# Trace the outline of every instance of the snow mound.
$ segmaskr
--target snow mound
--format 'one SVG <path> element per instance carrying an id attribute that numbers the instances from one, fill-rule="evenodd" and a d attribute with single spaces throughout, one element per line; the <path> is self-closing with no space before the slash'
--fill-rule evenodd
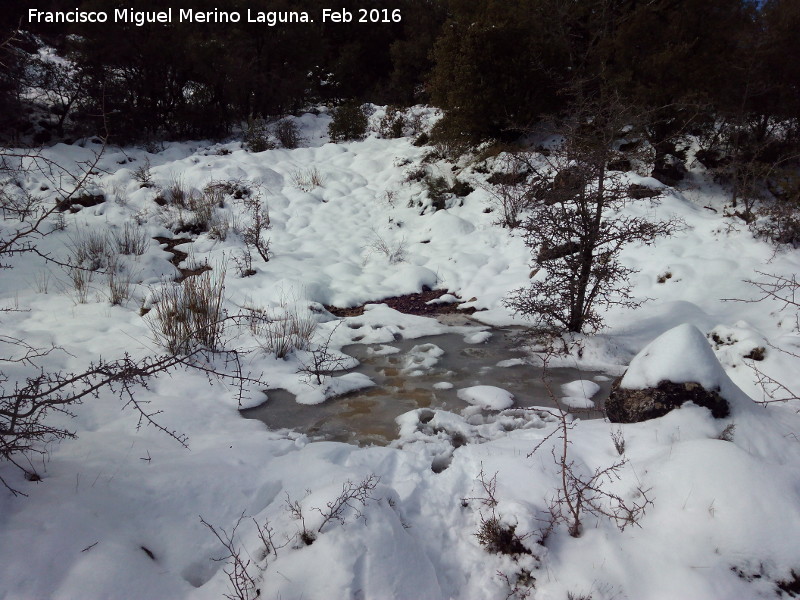
<path id="1" fill-rule="evenodd" d="M 482 385 L 459 389 L 457 393 L 458 398 L 471 404 L 494 410 L 502 410 L 511 407 L 514 403 L 514 396 L 506 390 L 494 386 Z"/>
<path id="2" fill-rule="evenodd" d="M 569 407 L 578 409 L 581 408 L 594 408 L 595 404 L 591 399 L 600 389 L 599 385 L 589 380 L 575 380 L 561 386 L 563 396 L 561 401 Z"/>
<path id="3" fill-rule="evenodd" d="M 483 343 L 487 341 L 492 337 L 492 333 L 488 331 L 482 331 L 466 335 L 464 338 L 465 342 L 469 344 L 479 344 Z"/>
<path id="4" fill-rule="evenodd" d="M 501 368 L 505 368 L 527 364 L 526 360 L 522 358 L 511 358 L 513 359 L 508 359 L 497 362 L 496 366 Z"/>
<path id="5" fill-rule="evenodd" d="M 741 406 L 753 405 L 752 401 L 729 377 L 715 355 L 704 334 L 692 324 L 682 324 L 664 333 L 649 344 L 633 358 L 627 371 L 620 382 L 620 387 L 624 389 L 642 389 L 656 387 L 662 380 L 677 383 L 696 382 L 707 390 L 718 390 L 721 396 L 733 406 Z"/>
<path id="6" fill-rule="evenodd" d="M 414 345 L 404 358 L 404 363 L 403 372 L 410 376 L 419 376 L 423 375 L 435 366 L 439 359 L 444 353 L 442 349 L 436 345 L 431 343 Z"/>

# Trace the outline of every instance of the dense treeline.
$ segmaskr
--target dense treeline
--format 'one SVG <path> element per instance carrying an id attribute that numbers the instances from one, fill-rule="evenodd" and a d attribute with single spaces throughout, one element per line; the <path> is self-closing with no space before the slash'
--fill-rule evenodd
<path id="1" fill-rule="evenodd" d="M 96 128 L 97 115 L 104 114 L 112 135 L 119 141 L 158 137 L 221 136 L 234 124 L 254 117 L 282 115 L 315 101 L 336 101 L 346 98 L 407 105 L 427 98 L 422 95 L 424 78 L 431 67 L 429 51 L 445 17 L 444 7 L 436 1 L 399 0 L 393 3 L 342 1 L 335 6 L 356 13 L 357 7 L 400 9 L 401 22 L 367 24 L 354 22 L 322 24 L 319 14 L 330 4 L 320 0 L 274 1 L 201 0 L 190 3 L 193 9 L 227 11 L 306 11 L 315 22 L 279 24 L 230 23 L 114 24 L 25 24 L 27 7 L 17 1 L 17 10 L 5 12 L 3 40 L 10 38 L 22 15 L 23 27 L 53 45 L 76 65 L 74 76 L 80 79 L 80 101 L 72 106 L 77 126 L 88 121 Z M 25 83 L 23 75 L 7 68 L 0 82 L 3 102 L 13 102 Z M 30 51 L 24 35 L 17 35 L 0 58 L 7 67 L 19 64 L 23 55 L 14 51 L 14 46 Z M 79 2 L 80 10 L 101 10 L 113 13 L 114 8 L 129 8 L 129 3 L 97 0 Z M 75 2 L 55 0 L 37 7 L 42 10 L 74 10 Z M 163 10 L 167 3 L 149 0 L 136 3 L 135 10 Z"/>
<path id="2" fill-rule="evenodd" d="M 447 116 L 437 135 L 469 141 L 513 136 L 547 115 L 558 114 L 573 102 L 612 96 L 647 113 L 649 139 L 664 155 L 676 153 L 670 142 L 679 133 L 725 123 L 741 133 L 764 142 L 775 120 L 784 123 L 783 141 L 795 142 L 800 109 L 800 4 L 795 0 L 399 0 L 343 1 L 336 4 L 355 13 L 358 7 L 400 9 L 400 23 L 321 23 L 321 9 L 330 7 L 326 1 L 199 0 L 190 4 L 196 10 L 308 11 L 314 23 L 275 25 L 240 23 L 117 25 L 24 25 L 74 61 L 70 85 L 64 84 L 65 73 L 47 72 L 44 84 L 66 88 L 48 96 L 54 108 L 64 114 L 57 126 L 62 129 L 67 122 L 83 133 L 97 127 L 98 115 L 105 114 L 111 134 L 121 141 L 158 137 L 221 136 L 246 119 L 283 115 L 311 102 L 350 99 L 396 104 L 427 101 L 446 109 Z M 20 87 L 32 70 L 25 68 L 20 39 L 1 48 L 0 107 L 6 119 L 4 129 L 23 126 L 12 117 L 19 114 Z M 26 2 L 13 0 L 2 18 L 6 41 L 25 16 Z M 85 0 L 78 5 L 84 10 L 106 10 L 129 7 L 123 1 Z M 73 10 L 73 0 L 50 0 L 39 9 Z M 164 2 L 148 0 L 136 3 L 136 10 L 165 9 Z"/>

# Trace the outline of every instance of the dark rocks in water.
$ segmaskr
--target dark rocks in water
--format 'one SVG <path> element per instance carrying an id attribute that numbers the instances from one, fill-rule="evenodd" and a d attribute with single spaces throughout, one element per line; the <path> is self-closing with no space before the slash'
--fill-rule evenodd
<path id="1" fill-rule="evenodd" d="M 709 409 L 715 418 L 726 418 L 730 413 L 729 403 L 719 394 L 719 390 L 707 390 L 696 382 L 676 383 L 666 380 L 659 382 L 657 386 L 643 389 L 629 389 L 620 387 L 621 377 L 613 383 L 611 394 L 605 403 L 606 415 L 611 422 L 622 423 L 631 423 L 644 421 L 660 417 L 689 401 Z"/>

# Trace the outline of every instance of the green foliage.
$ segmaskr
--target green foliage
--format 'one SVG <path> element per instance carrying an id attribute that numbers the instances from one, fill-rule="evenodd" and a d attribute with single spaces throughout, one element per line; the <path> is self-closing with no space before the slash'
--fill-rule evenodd
<path id="1" fill-rule="evenodd" d="M 555 85 L 550 75 L 558 58 L 550 46 L 541 2 L 528 1 L 499 6 L 492 2 L 474 3 L 454 2 L 453 11 L 434 47 L 435 64 L 429 83 L 432 99 L 436 105 L 447 110 L 450 122 L 440 125 L 441 133 L 450 139 L 466 136 L 468 142 L 505 135 L 507 129 L 528 125 L 541 114 L 556 108 Z"/>
<path id="2" fill-rule="evenodd" d="M 445 177 L 428 175 L 423 181 L 425 185 L 428 195 L 431 200 L 434 210 L 439 210 L 444 209 L 447 197 L 450 190 L 450 185 Z"/>
<path id="3" fill-rule="evenodd" d="M 275 136 L 281 144 L 283 148 L 290 149 L 297 148 L 303 139 L 300 133 L 300 130 L 297 124 L 294 120 L 285 117 L 277 122 L 274 129 Z"/>
<path id="4" fill-rule="evenodd" d="M 249 121 L 244 136 L 244 143 L 246 148 L 252 152 L 261 152 L 275 148 L 275 144 L 271 140 L 269 136 L 269 130 L 267 122 L 263 118 L 259 117 Z"/>
<path id="5" fill-rule="evenodd" d="M 395 105 L 391 105 L 386 108 L 386 112 L 379 124 L 379 132 L 382 137 L 388 139 L 398 138 L 403 137 L 406 121 L 401 109 Z"/>
<path id="6" fill-rule="evenodd" d="M 362 106 L 354 102 L 345 102 L 337 107 L 333 112 L 333 118 L 329 126 L 328 132 L 331 140 L 335 142 L 354 140 L 362 140 L 366 136 L 368 121 L 367 115 Z"/>

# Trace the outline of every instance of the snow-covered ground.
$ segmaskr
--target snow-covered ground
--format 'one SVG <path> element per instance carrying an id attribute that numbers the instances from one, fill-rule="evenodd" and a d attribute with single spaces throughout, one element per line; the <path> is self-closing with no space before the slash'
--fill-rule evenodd
<path id="1" fill-rule="evenodd" d="M 224 548 L 201 519 L 232 539 L 264 599 L 473 599 L 531 596 L 538 599 L 692 599 L 771 598 L 800 571 L 800 419 L 793 405 L 758 406 L 745 397 L 763 397 L 743 357 L 759 346 L 768 348 L 758 368 L 795 390 L 800 389 L 798 362 L 769 347 L 798 348 L 795 314 L 768 300 L 756 303 L 726 301 L 757 298 L 758 271 L 787 276 L 797 273 L 800 257 L 756 240 L 740 222 L 722 216 L 724 194 L 695 170 L 680 191 L 669 191 L 657 207 L 646 201 L 628 208 L 656 218 L 679 216 L 687 229 L 646 248 L 629 247 L 622 261 L 639 272 L 633 278 L 634 295 L 651 300 L 635 311 L 609 310 L 602 334 L 587 339 L 562 364 L 620 374 L 639 351 L 665 333 L 639 362 L 626 376 L 632 386 L 667 373 L 697 374 L 720 386 L 732 405 L 731 417 L 715 421 L 707 410 L 691 404 L 651 422 L 620 426 L 597 420 L 561 424 L 553 415 L 510 410 L 489 417 L 474 406 L 460 415 L 423 409 L 400 417 L 401 439 L 387 448 L 317 441 L 240 417 L 235 390 L 198 373 L 178 371 L 137 392 L 163 425 L 187 435 L 189 450 L 153 428 L 137 429 L 137 416 L 107 389 L 77 408 L 73 419 L 56 413 L 48 417 L 77 431 L 77 439 L 50 445 L 46 460 L 33 464 L 43 480 L 31 483 L 11 464 L 0 463 L 0 476 L 28 497 L 0 492 L 0 599 L 219 598 L 231 591 Z M 63 260 L 87 232 L 122 231 L 125 223 L 138 223 L 147 236 L 174 236 L 168 227 L 183 215 L 155 204 L 159 191 L 175 182 L 199 192 L 212 181 L 240 181 L 255 191 L 270 210 L 270 261 L 253 258 L 254 276 L 240 277 L 233 259 L 240 257 L 247 208 L 229 197 L 214 217 L 232 225 L 224 242 L 201 233 L 191 246 L 190 263 L 208 262 L 218 275 L 226 265 L 225 304 L 231 315 L 246 306 L 276 315 L 299 310 L 318 323 L 315 341 L 331 340 L 331 351 L 358 340 L 384 352 L 398 336 L 410 338 L 453 330 L 434 319 L 401 314 L 381 304 L 369 305 L 363 316 L 335 319 L 322 305 L 349 306 L 431 287 L 444 288 L 481 310 L 476 316 L 489 325 L 520 323 L 502 306 L 502 298 L 528 281 L 530 255 L 520 236 L 493 224 L 487 193 L 481 188 L 433 213 L 422 184 L 407 179 L 429 149 L 412 146 L 411 138 L 327 144 L 328 116 L 307 114 L 297 119 L 306 140 L 300 149 L 248 153 L 239 144 L 173 143 L 154 155 L 135 148 L 105 148 L 91 182 L 109 201 L 65 216 L 66 228 L 42 239 L 39 249 Z M 79 371 L 94 359 L 160 354 L 143 313 L 176 272 L 169 253 L 153 241 L 142 256 L 121 258 L 134 283 L 130 300 L 110 306 L 105 276 L 96 274 L 84 303 L 78 302 L 67 272 L 31 254 L 11 258 L 1 277 L 0 304 L 25 310 L 1 314 L 2 333 L 38 346 L 60 347 L 39 361 L 47 370 Z M 229 347 L 250 348 L 245 367 L 274 387 L 284 387 L 308 405 L 371 383 L 348 374 L 316 383 L 297 369 L 309 358 L 302 350 L 279 359 L 258 349 L 258 337 L 244 327 L 227 333 Z M 564 446 L 572 473 L 602 490 L 595 502 L 607 512 L 619 503 L 647 508 L 637 523 L 620 530 L 619 521 L 585 508 L 580 537 L 570 537 L 565 518 L 548 527 L 551 512 L 564 511 L 560 465 Z M 513 530 L 525 552 L 489 553 L 476 535 L 492 520 Z M 67 167 L 91 160 L 99 144 L 57 145 L 44 153 Z M 323 523 L 336 498 L 363 481 L 371 496 Z M 582 379 L 560 390 L 570 406 L 589 405 L 597 385 Z M 462 390 L 468 401 L 500 408 L 513 400 L 494 388 Z M 47 195 L 53 185 L 33 172 L 19 182 L 24 190 Z M 265 554 L 258 527 L 270 526 L 278 554 Z M 155 187 L 143 187 L 133 178 L 137 169 L 149 164 Z M 426 165 L 430 173 L 453 178 L 452 165 L 439 161 Z M 463 163 L 458 178 L 480 182 L 486 177 Z M 267 396 L 255 388 L 246 405 L 260 404 Z M 24 366 L 11 364 L 3 370 L 14 380 Z M 298 537 L 303 528 L 316 534 L 309 546 Z M 436 361 L 436 352 L 424 351 L 421 361 Z"/>

